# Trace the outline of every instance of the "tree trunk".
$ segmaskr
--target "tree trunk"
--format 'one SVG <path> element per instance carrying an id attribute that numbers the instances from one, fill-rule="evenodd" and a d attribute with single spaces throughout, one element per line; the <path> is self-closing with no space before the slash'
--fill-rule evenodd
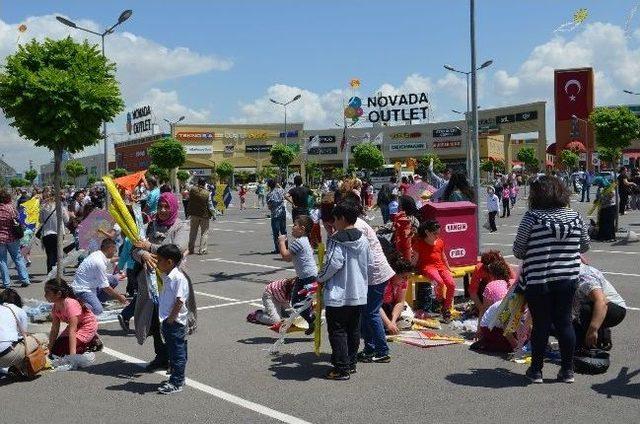
<path id="1" fill-rule="evenodd" d="M 179 192 L 179 185 L 177 179 L 177 172 L 178 168 L 177 167 L 171 169 L 170 174 L 171 184 L 173 188 L 173 192 L 175 193 Z"/>
<path id="2" fill-rule="evenodd" d="M 62 204 L 60 196 L 60 183 L 62 155 L 63 152 L 61 148 L 57 148 L 54 152 L 54 192 L 57 226 L 57 269 L 56 278 L 59 282 L 63 276 L 62 261 L 63 263 L 63 254 L 64 230 L 62 212 Z"/>

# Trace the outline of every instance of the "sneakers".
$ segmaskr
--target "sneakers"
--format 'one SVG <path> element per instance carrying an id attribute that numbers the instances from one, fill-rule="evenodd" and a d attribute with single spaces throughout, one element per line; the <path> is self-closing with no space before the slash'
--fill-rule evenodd
<path id="1" fill-rule="evenodd" d="M 539 384 L 543 383 L 542 372 L 540 371 L 535 371 L 531 368 L 528 368 L 525 374 L 525 375 L 532 383 Z"/>
<path id="2" fill-rule="evenodd" d="M 181 392 L 183 390 L 183 386 L 177 386 L 169 382 L 167 382 L 159 387 L 158 389 L 158 393 L 166 395 L 177 393 Z"/>
<path id="3" fill-rule="evenodd" d="M 557 376 L 558 380 L 563 382 L 566 383 L 574 383 L 575 379 L 574 378 L 574 374 L 573 370 L 563 370 L 561 369 L 558 374 Z"/>
<path id="4" fill-rule="evenodd" d="M 373 353 L 369 353 L 365 351 L 362 351 L 357 354 L 357 360 L 362 363 L 389 363 L 391 359 L 388 354 L 382 355 L 375 354 Z"/>
<path id="5" fill-rule="evenodd" d="M 389 355 L 387 354 L 385 355 L 375 355 L 371 358 L 371 362 L 376 363 L 389 363 L 391 359 Z"/>
<path id="6" fill-rule="evenodd" d="M 373 359 L 374 355 L 375 354 L 364 351 L 362 351 L 357 354 L 357 361 L 364 363 L 368 363 L 372 362 L 372 357 Z"/>
<path id="7" fill-rule="evenodd" d="M 125 318 L 121 315 L 123 314 L 118 314 L 117 317 L 119 324 L 124 333 L 127 334 L 129 333 L 130 329 L 129 321 L 124 319 Z"/>
<path id="8" fill-rule="evenodd" d="M 357 369 L 355 365 L 354 365 L 349 368 L 349 374 L 355 374 L 357 373 Z"/>
<path id="9" fill-rule="evenodd" d="M 350 378 L 350 374 L 348 373 L 344 373 L 340 371 L 337 369 L 332 369 L 330 372 L 325 375 L 325 378 L 329 380 L 344 381 L 349 380 Z"/>

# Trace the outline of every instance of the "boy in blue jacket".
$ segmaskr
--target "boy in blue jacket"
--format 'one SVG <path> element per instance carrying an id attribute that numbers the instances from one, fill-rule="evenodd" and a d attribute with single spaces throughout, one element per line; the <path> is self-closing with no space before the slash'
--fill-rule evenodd
<path id="1" fill-rule="evenodd" d="M 326 310 L 327 327 L 332 351 L 331 361 L 334 368 L 325 376 L 328 380 L 348 380 L 351 374 L 356 372 L 356 362 L 360 339 L 360 322 L 361 306 L 367 303 L 368 274 L 373 265 L 368 240 L 354 225 L 358 217 L 359 209 L 349 202 L 341 202 L 334 207 L 332 214 L 336 231 L 329 239 L 324 265 L 317 279 L 324 285 L 324 302 Z"/>

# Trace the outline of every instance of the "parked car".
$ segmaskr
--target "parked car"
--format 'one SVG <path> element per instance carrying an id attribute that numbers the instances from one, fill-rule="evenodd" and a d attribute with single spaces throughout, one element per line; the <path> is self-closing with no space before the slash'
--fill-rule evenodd
<path id="1" fill-rule="evenodd" d="M 250 183 L 246 184 L 246 188 L 249 190 L 256 190 L 258 185 L 258 183 L 256 182 L 248 182 Z"/>

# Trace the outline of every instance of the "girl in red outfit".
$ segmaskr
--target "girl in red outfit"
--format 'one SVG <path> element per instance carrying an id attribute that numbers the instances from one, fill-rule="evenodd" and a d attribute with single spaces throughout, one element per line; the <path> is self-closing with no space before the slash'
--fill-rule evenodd
<path id="1" fill-rule="evenodd" d="M 451 318 L 451 312 L 455 292 L 456 284 L 453 278 L 444 250 L 444 241 L 439 237 L 440 227 L 439 223 L 434 220 L 422 222 L 418 228 L 418 236 L 414 239 L 413 248 L 418 256 L 417 269 L 420 273 L 436 283 L 436 296 L 440 299 L 444 299 L 442 310 L 442 317 L 445 322 L 449 322 Z"/>

